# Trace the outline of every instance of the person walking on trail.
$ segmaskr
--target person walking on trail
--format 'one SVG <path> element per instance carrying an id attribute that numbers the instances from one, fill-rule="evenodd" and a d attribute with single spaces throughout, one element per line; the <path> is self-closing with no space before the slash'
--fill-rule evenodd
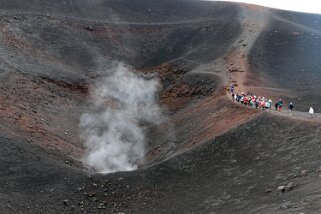
<path id="1" fill-rule="evenodd" d="M 260 101 L 259 102 L 259 98 L 257 98 L 255 102 L 255 106 L 257 110 L 258 109 Z"/>
<path id="2" fill-rule="evenodd" d="M 272 103 L 273 103 L 271 99 L 270 99 L 267 101 L 269 108 L 272 108 Z"/>
<path id="3" fill-rule="evenodd" d="M 275 105 L 275 111 L 279 110 L 278 109 L 278 102 L 276 102 Z"/>
<path id="4" fill-rule="evenodd" d="M 280 99 L 278 103 L 278 110 L 281 111 L 283 105 L 283 101 Z"/>
<path id="5" fill-rule="evenodd" d="M 269 110 L 270 109 L 272 104 L 272 100 L 270 99 L 268 100 L 266 100 L 265 105 L 266 109 Z"/>
<path id="6" fill-rule="evenodd" d="M 233 83 L 230 87 L 230 90 L 231 94 L 234 94 L 234 87 Z"/>
<path id="7" fill-rule="evenodd" d="M 314 109 L 311 107 L 310 106 L 309 113 L 312 119 L 314 113 Z"/>
<path id="8" fill-rule="evenodd" d="M 290 111 L 290 115 L 292 115 L 292 112 L 294 107 L 292 102 L 290 102 L 289 107 Z"/>
<path id="9" fill-rule="evenodd" d="M 236 97 L 236 101 L 239 102 L 240 102 L 240 96 L 237 92 Z"/>

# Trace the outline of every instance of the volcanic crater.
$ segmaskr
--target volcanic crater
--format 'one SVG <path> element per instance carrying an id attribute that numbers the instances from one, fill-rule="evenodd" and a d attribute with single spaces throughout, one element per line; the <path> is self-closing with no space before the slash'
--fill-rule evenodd
<path id="1" fill-rule="evenodd" d="M 0 213 L 247 213 L 320 213 L 321 195 L 320 187 L 321 117 L 318 113 L 321 105 L 321 76 L 319 59 L 320 45 L 320 15 L 281 11 L 252 5 L 218 2 L 183 0 L 67 0 L 57 0 L 53 3 L 47 0 L 18 1 L 14 0 L 0 0 L 0 146 L 0 185 Z M 145 131 L 147 142 L 145 156 L 138 161 L 138 170 L 105 174 L 96 173 L 85 167 L 81 161 L 86 151 L 84 143 L 80 137 L 79 119 L 83 113 L 89 111 L 92 104 L 88 98 L 96 81 L 103 78 L 103 72 L 115 61 L 130 65 L 136 74 L 156 76 L 161 86 L 156 99 L 166 119 L 159 124 L 139 124 Z M 287 110 L 281 112 L 256 110 L 233 102 L 227 89 L 233 83 L 237 92 L 252 92 L 276 100 L 281 98 L 287 103 L 292 101 L 296 104 L 292 117 Z M 307 113 L 309 106 L 314 106 L 316 113 L 312 120 Z"/>

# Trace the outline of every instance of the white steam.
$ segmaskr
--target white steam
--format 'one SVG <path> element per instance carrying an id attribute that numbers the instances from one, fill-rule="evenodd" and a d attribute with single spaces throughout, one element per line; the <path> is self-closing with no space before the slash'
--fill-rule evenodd
<path id="1" fill-rule="evenodd" d="M 85 142 L 85 146 L 87 151 L 86 155 L 83 159 L 83 163 L 87 166 L 101 173 L 108 173 L 118 171 L 127 171 L 137 169 L 137 161 L 143 157 L 145 153 L 145 136 L 144 131 L 140 124 L 142 122 L 156 123 L 157 124 L 161 122 L 161 116 L 160 109 L 155 101 L 155 95 L 159 85 L 157 80 L 153 79 L 147 79 L 142 76 L 136 74 L 129 68 L 121 64 L 117 64 L 113 69 L 108 70 L 106 76 L 96 83 L 91 95 L 92 108 L 90 113 L 83 114 L 80 119 L 81 137 Z"/>

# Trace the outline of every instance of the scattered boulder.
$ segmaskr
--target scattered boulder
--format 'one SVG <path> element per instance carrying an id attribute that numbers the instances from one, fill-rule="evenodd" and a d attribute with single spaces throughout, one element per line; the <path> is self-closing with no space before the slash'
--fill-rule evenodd
<path id="1" fill-rule="evenodd" d="M 288 183 L 285 187 L 285 191 L 291 191 L 295 186 L 293 182 Z"/>
<path id="2" fill-rule="evenodd" d="M 86 188 L 84 186 L 82 187 L 77 188 L 77 192 L 80 192 Z"/>
<path id="3" fill-rule="evenodd" d="M 88 31 L 92 32 L 94 29 L 92 26 L 86 26 L 85 30 L 86 29 Z"/>
<path id="4" fill-rule="evenodd" d="M 273 189 L 269 188 L 268 187 L 265 191 L 265 193 L 269 193 L 273 191 Z"/>
<path id="5" fill-rule="evenodd" d="M 279 186 L 277 189 L 277 191 L 281 192 L 285 192 L 286 186 Z"/>
<path id="6" fill-rule="evenodd" d="M 288 203 L 282 205 L 281 204 L 280 209 L 287 209 L 291 208 L 291 205 Z"/>
<path id="7" fill-rule="evenodd" d="M 94 192 L 87 192 L 89 193 L 85 192 L 84 195 L 86 195 L 88 197 L 95 197 L 96 195 L 96 193 Z"/>
<path id="8" fill-rule="evenodd" d="M 228 70 L 231 72 L 237 72 L 239 70 L 236 68 L 232 68 Z"/>
<path id="9" fill-rule="evenodd" d="M 277 190 L 279 193 L 282 193 L 290 191 L 293 189 L 294 189 L 295 185 L 293 182 L 289 182 L 288 184 L 284 185 L 278 187 Z"/>
<path id="10" fill-rule="evenodd" d="M 63 199 L 63 204 L 67 206 L 69 205 L 68 202 L 68 200 L 66 198 L 64 201 Z"/>
<path id="11" fill-rule="evenodd" d="M 300 174 L 302 176 L 306 176 L 307 174 L 307 170 L 302 170 Z"/>
<path id="12" fill-rule="evenodd" d="M 104 203 L 100 203 L 97 207 L 97 209 L 106 209 L 105 204 Z"/>

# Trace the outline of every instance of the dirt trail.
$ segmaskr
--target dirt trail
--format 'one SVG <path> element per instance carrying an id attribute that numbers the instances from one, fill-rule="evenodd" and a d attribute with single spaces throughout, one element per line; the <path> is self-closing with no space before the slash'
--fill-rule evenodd
<path id="1" fill-rule="evenodd" d="M 210 63 L 202 64 L 192 71 L 190 73 L 201 74 L 207 74 L 214 75 L 221 79 L 221 87 L 224 88 L 232 83 L 236 85 L 236 90 L 246 90 L 246 87 L 244 83 L 247 79 L 247 76 L 250 72 L 250 68 L 247 57 L 250 51 L 252 46 L 263 29 L 267 22 L 264 11 L 263 9 L 251 6 L 243 6 L 242 16 L 240 17 L 243 30 L 242 34 L 240 36 L 231 47 L 231 50 L 222 57 Z M 208 111 L 207 117 L 201 121 L 211 125 L 206 125 L 207 130 L 203 129 L 199 132 L 199 139 L 194 138 L 190 145 L 186 142 L 177 150 L 180 152 L 213 138 L 229 130 L 247 122 L 260 114 L 260 111 L 247 111 L 250 109 L 239 109 L 236 105 L 236 108 L 228 104 L 229 101 L 224 102 L 224 107 L 228 106 L 229 108 L 215 109 L 219 112 L 215 113 L 205 109 L 211 109 L 213 112 L 216 107 L 222 104 L 218 101 L 222 98 L 209 97 L 210 102 L 200 103 L 198 105 L 205 105 L 200 108 L 203 116 L 205 111 Z M 190 124 L 198 124 L 199 128 L 201 123 L 189 116 L 189 120 L 194 122 Z M 192 113 L 194 109 L 188 109 L 182 114 L 184 119 L 190 110 Z M 184 131 L 191 129 L 188 127 L 184 127 Z M 186 138 L 191 140 L 191 135 Z M 230 116 L 226 117 L 226 115 L 233 115 L 232 118 Z M 201 118 L 199 114 L 196 118 Z M 180 134 L 182 139 L 183 133 Z M 240 114 L 236 114 L 236 112 L 240 112 Z M 221 120 L 221 123 L 216 122 Z M 194 113 L 190 115 L 195 115 L 195 111 Z"/>
<path id="2" fill-rule="evenodd" d="M 226 85 L 234 84 L 236 90 L 240 92 L 242 91 L 247 92 L 249 84 L 254 84 L 258 80 L 254 78 L 254 75 L 251 75 L 251 69 L 249 63 L 248 56 L 252 47 L 264 28 L 268 22 L 266 11 L 261 8 L 253 6 L 243 6 L 243 15 L 241 23 L 242 24 L 243 32 L 237 41 L 233 44 L 232 49 L 226 56 L 222 58 L 224 62 L 221 62 L 223 72 L 225 75 L 225 81 Z M 250 82 L 249 80 L 254 80 L 254 82 Z"/>
<path id="3" fill-rule="evenodd" d="M 239 37 L 231 47 L 231 50 L 222 57 L 217 60 L 207 64 L 200 65 L 197 69 L 193 70 L 194 73 L 211 73 L 221 77 L 222 83 L 226 86 L 234 83 L 236 91 L 247 91 L 249 87 L 250 82 L 248 77 L 250 76 L 251 70 L 249 63 L 248 56 L 253 45 L 260 34 L 268 22 L 267 14 L 265 9 L 259 7 L 247 5 L 242 7 L 242 14 L 240 18 L 241 23 L 243 31 Z M 250 87 L 258 87 L 254 85 Z M 253 76 L 250 78 L 253 79 Z"/>
<path id="4" fill-rule="evenodd" d="M 281 112 L 275 111 L 270 111 L 270 113 L 276 115 L 291 118 L 298 120 L 300 120 L 312 122 L 321 123 L 321 115 L 320 113 L 316 113 L 311 117 L 307 110 L 307 112 L 293 111 L 291 115 L 289 110 L 282 110 Z"/>
<path id="5" fill-rule="evenodd" d="M 276 92 L 280 92 L 285 95 L 289 96 L 293 96 L 290 90 L 282 88 L 258 86 L 257 83 L 261 83 L 257 76 L 252 74 L 252 73 L 248 57 L 252 47 L 262 31 L 269 22 L 268 17 L 272 15 L 264 9 L 259 7 L 247 5 L 248 6 L 243 6 L 242 20 L 241 21 L 243 32 L 232 46 L 231 50 L 227 54 L 216 61 L 208 64 L 203 64 L 191 72 L 195 73 L 210 74 L 220 77 L 225 87 L 229 87 L 233 83 L 237 92 L 246 92 L 254 90 L 258 93 L 271 94 L 272 96 Z M 291 116 L 289 110 L 283 110 L 280 112 L 271 110 L 269 113 L 280 116 L 312 122 L 321 122 L 321 114 L 315 113 L 312 119 L 307 112 L 303 112 L 293 111 Z M 232 100 L 230 95 L 228 92 L 228 98 Z M 273 17 L 281 19 L 280 17 Z"/>
<path id="6" fill-rule="evenodd" d="M 244 18 L 242 23 L 244 30 L 238 41 L 234 44 L 234 48 L 232 50 L 224 59 L 227 66 L 224 73 L 228 75 L 224 80 L 228 79 L 227 84 L 228 85 L 234 84 L 236 91 L 241 92 L 246 92 L 250 91 L 254 89 L 257 91 L 270 91 L 274 92 L 279 91 L 289 96 L 293 96 L 291 91 L 287 89 L 250 85 L 254 83 L 249 80 L 252 79 L 258 82 L 260 81 L 252 77 L 255 75 L 251 75 L 251 69 L 249 63 L 248 56 L 253 45 L 260 34 L 264 28 L 268 23 L 267 17 L 270 16 L 266 11 L 261 8 L 253 6 L 246 6 L 243 8 L 244 14 Z M 290 115 L 290 110 L 282 110 L 281 112 L 275 111 L 269 111 L 269 113 L 280 116 L 292 118 L 294 119 L 321 123 L 321 114 L 315 113 L 312 118 L 311 118 L 308 112 L 303 112 L 295 111 Z M 281 19 L 280 17 L 273 17 Z M 288 24 L 294 24 L 293 22 Z"/>
<path id="7" fill-rule="evenodd" d="M 321 123 L 321 113 L 314 113 L 312 117 L 310 115 L 308 112 L 309 111 L 304 112 L 298 111 L 292 111 L 292 114 L 287 108 L 285 105 L 283 110 L 279 111 L 274 110 L 274 106 L 272 106 L 271 110 L 265 111 L 266 112 L 274 115 L 279 116 L 290 118 L 297 120 L 313 122 L 317 123 Z M 235 102 L 236 103 L 239 105 L 243 106 L 244 108 L 248 108 L 251 109 L 252 107 L 245 106 L 243 104 Z M 232 100 L 231 96 L 228 92 L 227 96 Z"/>

